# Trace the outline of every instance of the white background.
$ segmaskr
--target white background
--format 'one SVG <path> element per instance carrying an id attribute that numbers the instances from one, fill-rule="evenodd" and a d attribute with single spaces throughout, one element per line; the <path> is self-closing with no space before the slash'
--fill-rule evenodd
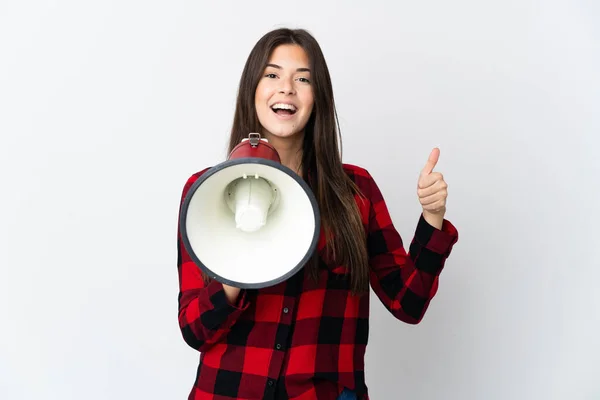
<path id="1" fill-rule="evenodd" d="M 442 276 L 439 293 L 421 325 L 411 326 L 395 321 L 373 297 L 371 332 L 366 375 L 373 399 L 488 399 L 600 399 L 600 212 L 600 140 L 600 4 L 596 1 L 471 1 L 241 2 L 157 1 L 1 1 L 0 8 L 0 399 L 185 399 L 194 379 L 198 354 L 182 341 L 177 323 L 176 221 L 182 185 L 191 173 L 224 160 L 239 76 L 252 45 L 268 30 L 282 26 L 307 28 L 317 37 L 329 63 L 344 136 L 344 161 L 366 167 L 380 184 L 398 229 L 408 246 L 420 211 L 415 191 L 418 174 L 434 145 L 442 149 L 438 169 L 450 184 L 447 216 L 460 230 L 460 238 Z"/>

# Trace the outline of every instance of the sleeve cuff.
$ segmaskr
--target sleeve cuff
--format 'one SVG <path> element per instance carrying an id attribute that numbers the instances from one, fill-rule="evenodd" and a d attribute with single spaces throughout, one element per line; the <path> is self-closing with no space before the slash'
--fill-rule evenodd
<path id="1" fill-rule="evenodd" d="M 239 294 L 234 304 L 230 304 L 230 306 L 237 310 L 243 311 L 244 310 L 248 307 L 249 303 L 247 300 L 247 294 L 246 296 L 247 291 L 245 289 L 241 289 Z"/>
<path id="2" fill-rule="evenodd" d="M 444 218 L 441 230 L 436 228 L 428 223 L 424 218 L 423 214 L 421 213 L 417 226 L 415 236 L 418 242 L 428 249 L 436 253 L 448 256 L 450 253 L 454 244 L 458 241 L 458 232 L 455 226 L 449 221 Z"/>
<path id="3" fill-rule="evenodd" d="M 211 290 L 210 300 L 213 306 L 214 310 L 220 310 L 228 314 L 242 311 L 246 309 L 249 305 L 245 289 L 241 289 L 239 294 L 234 304 L 229 302 L 222 284 L 219 282 L 214 280 L 209 283 Z"/>

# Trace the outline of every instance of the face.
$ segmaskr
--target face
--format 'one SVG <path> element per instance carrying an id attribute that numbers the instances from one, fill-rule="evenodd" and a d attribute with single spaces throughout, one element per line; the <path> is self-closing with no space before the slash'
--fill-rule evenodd
<path id="1" fill-rule="evenodd" d="M 281 45 L 274 50 L 259 82 L 255 94 L 255 105 L 259 121 L 263 129 L 263 134 L 267 137 L 288 138 L 297 137 L 303 130 L 312 112 L 314 103 L 309 66 L 309 58 L 305 51 L 298 45 Z"/>

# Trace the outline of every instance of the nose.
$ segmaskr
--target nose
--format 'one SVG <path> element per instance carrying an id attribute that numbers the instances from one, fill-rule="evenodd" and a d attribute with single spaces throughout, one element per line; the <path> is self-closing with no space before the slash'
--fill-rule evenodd
<path id="1" fill-rule="evenodd" d="M 292 83 L 292 79 L 290 78 L 284 78 L 280 80 L 280 82 L 279 93 L 289 95 L 294 93 L 294 87 Z"/>

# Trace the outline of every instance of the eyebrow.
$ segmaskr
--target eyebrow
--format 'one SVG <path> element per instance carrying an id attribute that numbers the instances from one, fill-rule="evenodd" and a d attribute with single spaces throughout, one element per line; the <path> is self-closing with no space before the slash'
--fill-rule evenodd
<path id="1" fill-rule="evenodd" d="M 270 63 L 265 66 L 267 67 L 272 67 L 278 69 L 282 69 L 282 67 L 276 64 L 274 64 Z M 297 68 L 296 71 L 301 72 L 310 72 L 310 69 L 308 68 Z"/>

